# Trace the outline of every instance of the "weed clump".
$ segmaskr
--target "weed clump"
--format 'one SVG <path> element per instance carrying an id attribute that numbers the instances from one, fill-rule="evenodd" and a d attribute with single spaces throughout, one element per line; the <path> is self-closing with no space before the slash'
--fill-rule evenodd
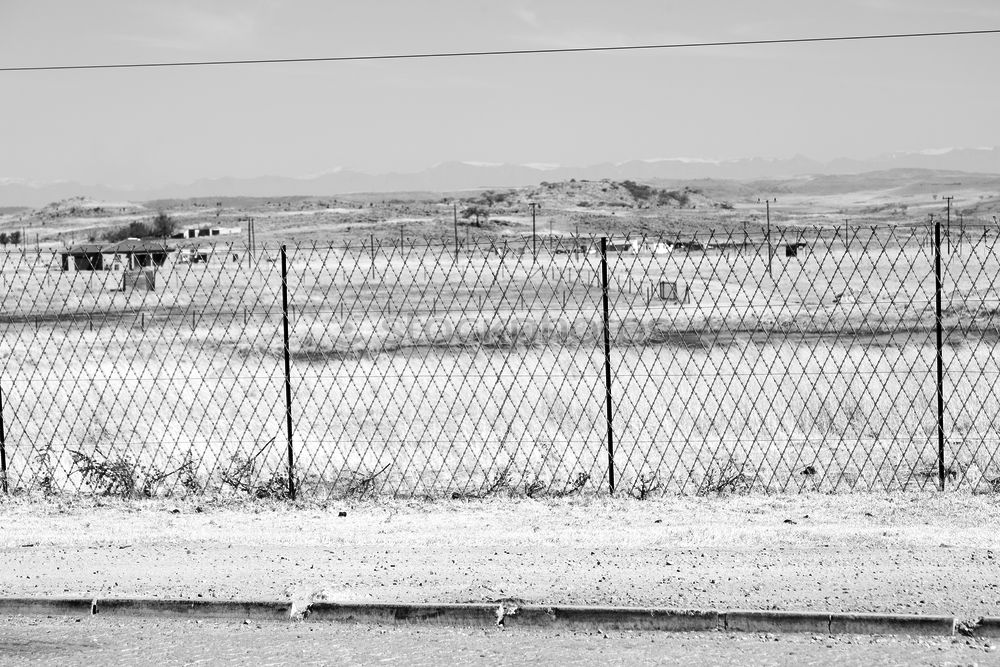
<path id="1" fill-rule="evenodd" d="M 708 468 L 695 493 L 697 496 L 722 495 L 729 493 L 745 493 L 749 491 L 751 485 L 744 473 L 745 463 L 739 464 L 730 456 L 726 462 Z"/>
<path id="2" fill-rule="evenodd" d="M 113 457 L 103 455 L 98 449 L 91 454 L 77 450 L 70 450 L 74 468 L 81 474 L 83 482 L 100 495 L 122 499 L 151 498 L 156 496 L 161 483 L 171 477 L 178 476 L 182 487 L 191 492 L 200 490 L 201 486 L 197 478 L 195 462 L 189 450 L 179 467 L 169 471 L 163 471 L 154 466 L 145 467 L 123 455 Z M 42 479 L 42 488 L 46 495 L 54 494 L 51 472 Z"/>
<path id="3" fill-rule="evenodd" d="M 278 500 L 288 498 L 289 493 L 287 477 L 279 470 L 275 470 L 269 475 L 264 475 L 262 466 L 258 464 L 258 460 L 262 453 L 276 441 L 273 436 L 255 452 L 248 456 L 237 455 L 233 457 L 231 464 L 221 475 L 221 480 L 223 484 L 237 491 L 258 499 L 274 499 Z"/>
<path id="4" fill-rule="evenodd" d="M 102 456 L 98 450 L 93 454 L 89 454 L 72 449 L 70 453 L 73 460 L 73 466 L 81 473 L 84 483 L 91 487 L 101 495 L 129 499 L 141 496 L 140 489 L 148 491 L 148 485 L 140 485 L 138 477 L 138 466 L 126 457 L 122 456 L 110 458 Z"/>

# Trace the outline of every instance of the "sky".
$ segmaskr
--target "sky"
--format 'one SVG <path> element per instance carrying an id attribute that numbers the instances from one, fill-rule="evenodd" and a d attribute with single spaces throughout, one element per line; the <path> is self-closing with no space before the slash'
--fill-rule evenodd
<path id="1" fill-rule="evenodd" d="M 1000 146 L 1000 90 L 994 75 L 1000 56 L 1000 35 L 861 42 L 449 59 L 53 72 L 0 72 L 0 178 L 146 187 L 214 177 L 309 176 L 344 168 L 378 173 L 419 170 L 444 161 L 580 165 L 666 157 L 724 158 L 805 156 L 823 160 L 934 148 Z M 1000 4 L 993 0 L 620 0 L 95 0 L 0 0 L 0 66 L 338 56 L 392 53 L 599 46 L 1000 28 Z"/>

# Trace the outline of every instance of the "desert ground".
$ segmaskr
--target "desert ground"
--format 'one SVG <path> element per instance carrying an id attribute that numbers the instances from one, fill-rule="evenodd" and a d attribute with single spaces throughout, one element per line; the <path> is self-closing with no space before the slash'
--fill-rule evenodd
<path id="1" fill-rule="evenodd" d="M 212 490 L 263 495 L 282 492 L 287 458 L 281 247 L 285 246 L 292 437 L 298 487 L 311 495 L 563 494 L 607 489 L 609 463 L 605 360 L 611 369 L 615 472 L 619 489 L 638 495 L 680 492 L 925 489 L 938 483 L 934 256 L 928 214 L 944 217 L 943 194 L 957 196 L 942 245 L 947 480 L 953 486 L 991 492 L 1000 485 L 996 340 L 997 227 L 990 218 L 1000 202 L 1000 178 L 932 173 L 817 178 L 763 183 L 709 182 L 663 183 L 566 182 L 512 190 L 211 201 L 99 202 L 81 199 L 0 214 L 0 229 L 21 230 L 25 243 L 5 255 L 1 386 L 11 484 L 17 488 L 156 495 Z M 181 226 L 255 227 L 253 244 L 244 232 L 216 243 L 211 262 L 185 263 L 172 258 L 157 270 L 156 290 L 123 289 L 121 272 L 62 270 L 61 251 L 162 211 Z M 609 237 L 607 355 L 599 237 Z M 529 201 L 541 204 L 532 239 Z M 772 198 L 770 228 L 759 198 Z"/>

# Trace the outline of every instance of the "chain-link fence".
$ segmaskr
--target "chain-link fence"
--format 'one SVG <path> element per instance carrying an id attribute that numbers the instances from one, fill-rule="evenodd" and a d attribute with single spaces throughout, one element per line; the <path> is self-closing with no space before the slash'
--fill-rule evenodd
<path id="1" fill-rule="evenodd" d="M 933 228 L 844 229 L 759 230 L 676 238 L 557 238 L 451 245 L 363 242 L 336 247 L 309 245 L 249 249 L 233 243 L 182 247 L 143 242 L 110 252 L 98 246 L 0 255 L 3 294 L 0 378 L 0 450 L 4 490 L 149 495 L 212 491 L 269 496 L 561 494 L 612 490 L 636 495 L 761 490 L 1000 489 L 999 359 L 997 229 L 968 228 L 936 245 Z"/>

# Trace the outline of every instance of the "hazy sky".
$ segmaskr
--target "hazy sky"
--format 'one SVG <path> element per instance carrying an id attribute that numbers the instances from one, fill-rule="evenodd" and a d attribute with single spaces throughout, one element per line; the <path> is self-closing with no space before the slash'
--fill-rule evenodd
<path id="1" fill-rule="evenodd" d="M 415 170 L 446 160 L 577 165 L 658 157 L 867 157 L 889 151 L 1000 145 L 1000 88 L 996 80 L 1000 35 L 853 43 L 402 61 L 126 70 L 0 73 L 0 177 L 148 186 L 215 176 L 310 175 L 342 167 L 378 172 Z M 0 0 L 0 64 L 7 66 L 177 60 L 269 58 L 778 38 L 846 34 L 1000 28 L 1000 2 L 983 0 L 423 0 Z"/>

